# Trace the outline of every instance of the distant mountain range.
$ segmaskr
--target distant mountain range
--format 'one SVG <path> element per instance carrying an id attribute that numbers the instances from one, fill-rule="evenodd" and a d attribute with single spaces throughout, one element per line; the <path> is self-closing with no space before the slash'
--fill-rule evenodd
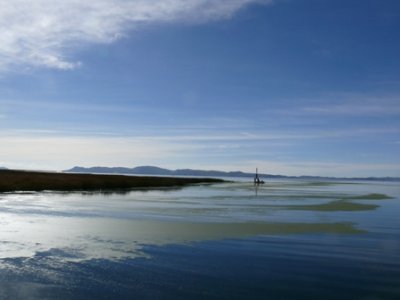
<path id="1" fill-rule="evenodd" d="M 71 169 L 62 171 L 68 173 L 89 173 L 112 174 L 146 175 L 180 176 L 188 176 L 211 177 L 254 177 L 255 173 L 248 173 L 239 171 L 229 172 L 210 170 L 181 169 L 173 170 L 166 169 L 154 166 L 140 166 L 132 168 L 118 167 L 92 167 L 88 168 L 76 166 Z M 377 180 L 396 181 L 400 181 L 400 178 L 392 177 L 385 177 L 347 178 L 326 177 L 312 176 L 289 176 L 265 174 L 259 174 L 260 178 L 281 179 L 287 178 L 308 179 L 341 179 L 364 180 Z"/>
<path id="2" fill-rule="evenodd" d="M 251 177 L 255 174 L 246 173 L 238 171 L 236 172 L 227 172 L 211 170 L 207 171 L 203 170 L 183 169 L 173 170 L 166 169 L 153 166 L 140 166 L 132 168 L 116 167 L 93 167 L 87 168 L 77 166 L 71 169 L 63 171 L 65 172 L 82 173 L 95 173 L 118 174 L 125 174 L 148 175 L 153 175 L 176 176 L 200 176 L 227 177 Z"/>

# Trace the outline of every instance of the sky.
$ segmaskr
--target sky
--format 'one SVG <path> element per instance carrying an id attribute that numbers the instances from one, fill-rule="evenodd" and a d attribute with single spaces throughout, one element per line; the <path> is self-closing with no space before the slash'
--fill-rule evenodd
<path id="1" fill-rule="evenodd" d="M 0 166 L 19 169 L 64 170 L 76 166 L 124 166 L 154 165 L 171 169 L 186 168 L 232 171 L 254 171 L 257 166 L 261 173 L 292 175 L 344 176 L 400 176 L 400 0 L 237 0 L 94 0 L 90 1 L 70 0 L 0 0 Z"/>

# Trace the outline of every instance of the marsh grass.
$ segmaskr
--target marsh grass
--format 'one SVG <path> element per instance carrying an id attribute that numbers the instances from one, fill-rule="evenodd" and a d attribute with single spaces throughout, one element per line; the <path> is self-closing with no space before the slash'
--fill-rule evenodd
<path id="1" fill-rule="evenodd" d="M 206 184 L 223 182 L 223 180 L 208 178 L 197 178 L 165 177 L 135 176 L 113 175 L 81 174 L 39 172 L 7 170 L 0 170 L 0 192 L 27 191 L 42 191 L 46 190 L 59 191 L 117 191 L 133 189 L 153 188 L 180 187 L 192 184 Z"/>

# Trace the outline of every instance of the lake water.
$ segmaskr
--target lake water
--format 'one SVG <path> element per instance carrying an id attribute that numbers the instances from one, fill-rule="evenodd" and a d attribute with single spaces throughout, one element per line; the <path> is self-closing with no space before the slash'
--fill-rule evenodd
<path id="1" fill-rule="evenodd" d="M 18 193 L 0 194 L 0 299 L 342 299 L 400 299 L 400 183 L 376 182 L 355 182 L 286 180 L 282 181 L 270 181 L 259 187 L 247 182 L 237 182 L 203 186 L 193 186 L 175 190 L 134 191 L 127 193 Z"/>

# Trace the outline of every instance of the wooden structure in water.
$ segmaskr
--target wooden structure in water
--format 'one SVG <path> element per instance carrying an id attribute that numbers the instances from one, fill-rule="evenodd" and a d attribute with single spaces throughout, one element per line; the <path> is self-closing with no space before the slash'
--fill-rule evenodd
<path id="1" fill-rule="evenodd" d="M 256 173 L 254 179 L 254 184 L 264 184 L 264 181 L 259 178 L 258 173 L 258 168 L 256 168 Z"/>

